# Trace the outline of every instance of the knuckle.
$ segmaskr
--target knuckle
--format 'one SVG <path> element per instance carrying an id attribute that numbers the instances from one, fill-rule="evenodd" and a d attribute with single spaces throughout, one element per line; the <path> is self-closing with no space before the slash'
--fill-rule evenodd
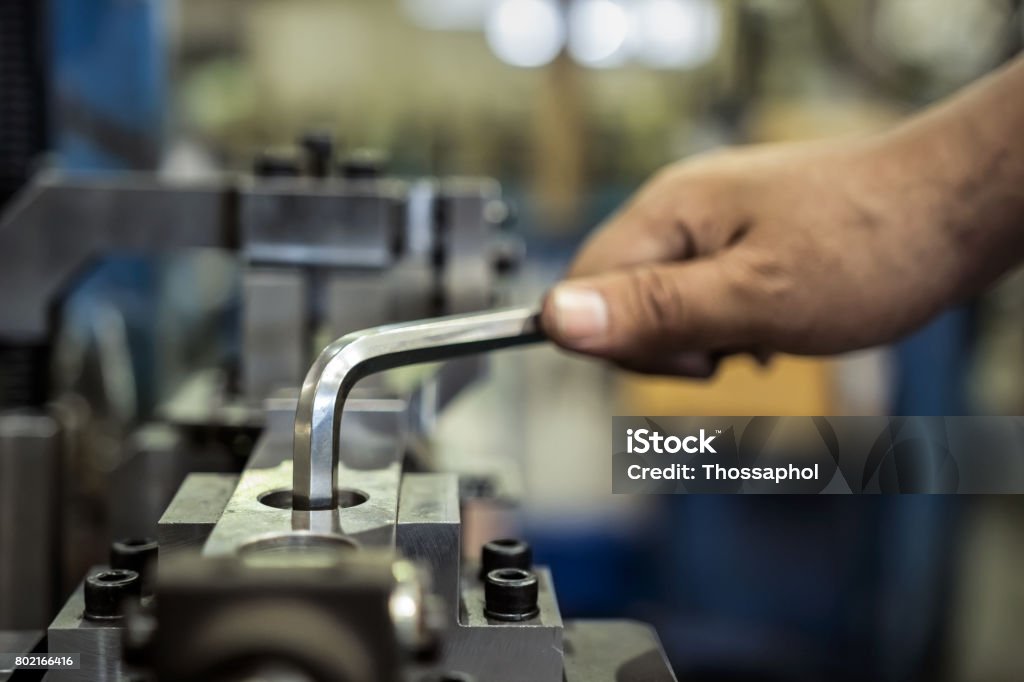
<path id="1" fill-rule="evenodd" d="M 736 260 L 737 267 L 730 268 L 728 284 L 737 300 L 743 303 L 745 323 L 740 326 L 745 341 L 773 341 L 777 335 L 778 330 L 783 328 L 794 329 L 800 326 L 804 307 L 800 300 L 800 290 L 786 264 L 772 253 L 748 252 Z"/>
<path id="2" fill-rule="evenodd" d="M 680 176 L 685 174 L 687 167 L 686 161 L 676 161 L 663 166 L 654 173 L 649 183 L 656 186 L 674 185 L 679 180 Z"/>

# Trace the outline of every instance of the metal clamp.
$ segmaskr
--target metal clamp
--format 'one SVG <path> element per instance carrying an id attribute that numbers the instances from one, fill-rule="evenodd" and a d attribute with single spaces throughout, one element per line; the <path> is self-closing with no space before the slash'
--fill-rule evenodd
<path id="1" fill-rule="evenodd" d="M 337 435 L 347 395 L 358 380 L 376 372 L 401 366 L 436 361 L 541 341 L 545 338 L 538 324 L 538 312 L 531 308 L 512 308 L 501 310 L 376 327 L 343 336 L 326 347 L 309 370 L 302 385 L 295 420 L 293 448 L 293 508 L 301 510 L 329 509 L 336 506 L 337 475 L 339 456 Z"/>

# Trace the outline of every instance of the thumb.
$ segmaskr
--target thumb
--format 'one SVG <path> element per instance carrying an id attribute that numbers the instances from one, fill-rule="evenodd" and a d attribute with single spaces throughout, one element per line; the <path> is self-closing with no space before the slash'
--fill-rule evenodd
<path id="1" fill-rule="evenodd" d="M 728 256 L 687 262 L 637 267 L 559 283 L 546 297 L 542 312 L 542 323 L 551 340 L 569 349 L 622 362 L 650 364 L 662 354 L 685 350 L 706 350 L 757 346 L 760 340 L 754 336 L 765 308 L 728 273 Z"/>

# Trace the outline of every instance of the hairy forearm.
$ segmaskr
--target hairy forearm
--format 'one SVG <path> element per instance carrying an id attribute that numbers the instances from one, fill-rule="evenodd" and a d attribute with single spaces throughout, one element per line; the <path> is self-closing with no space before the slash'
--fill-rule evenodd
<path id="1" fill-rule="evenodd" d="M 912 160 L 914 171 L 932 187 L 936 209 L 935 223 L 951 237 L 951 244 L 965 254 L 964 278 L 960 285 L 962 295 L 969 295 L 1024 259 L 1024 56 L 1018 58 L 949 99 L 914 118 L 893 133 L 897 151 Z"/>

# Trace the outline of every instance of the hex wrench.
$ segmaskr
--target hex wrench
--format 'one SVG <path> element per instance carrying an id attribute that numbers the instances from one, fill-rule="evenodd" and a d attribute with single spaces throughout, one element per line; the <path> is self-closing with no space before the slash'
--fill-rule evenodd
<path id="1" fill-rule="evenodd" d="M 338 431 L 347 395 L 358 380 L 376 372 L 407 365 L 436 361 L 542 341 L 545 337 L 538 324 L 539 312 L 532 308 L 510 308 L 486 312 L 451 316 L 376 327 L 347 334 L 328 345 L 320 354 L 305 377 L 300 393 L 295 419 L 293 449 L 293 508 L 300 510 L 332 509 L 336 506 L 337 474 L 340 457 Z"/>

